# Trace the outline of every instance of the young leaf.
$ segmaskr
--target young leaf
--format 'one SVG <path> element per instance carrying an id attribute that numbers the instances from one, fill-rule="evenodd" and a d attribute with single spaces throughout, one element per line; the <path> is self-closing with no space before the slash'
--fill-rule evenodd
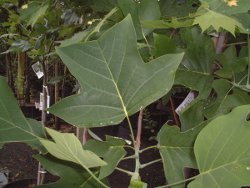
<path id="1" fill-rule="evenodd" d="M 98 156 L 103 157 L 103 158 L 107 163 L 107 165 L 101 167 L 100 170 L 99 178 L 102 179 L 106 177 L 112 173 L 120 161 L 126 154 L 126 152 L 124 148 L 122 147 L 125 145 L 125 141 L 119 138 L 115 138 L 110 136 L 107 136 L 105 142 L 102 142 L 94 140 L 90 140 L 84 145 L 84 149 L 86 149 L 92 151 L 98 155 Z"/>
<path id="2" fill-rule="evenodd" d="M 193 147 L 196 137 L 200 131 L 203 127 L 203 125 L 198 126 L 195 128 L 186 132 L 180 132 L 179 127 L 175 126 L 164 125 L 161 129 L 157 136 L 159 144 L 159 146 L 161 157 L 163 161 L 164 170 L 167 181 L 171 184 L 184 179 L 184 167 L 189 167 L 194 168 L 196 167 L 196 163 L 193 151 Z"/>
<path id="3" fill-rule="evenodd" d="M 207 10 L 209 11 L 204 14 L 195 18 L 193 25 L 199 24 L 203 32 L 209 28 L 211 25 L 218 33 L 219 31 L 219 29 L 224 29 L 228 31 L 233 35 L 235 35 L 235 31 L 236 27 L 245 30 L 241 23 L 234 19 L 234 18 L 218 13 L 211 10 Z"/>
<path id="4" fill-rule="evenodd" d="M 132 180 L 130 183 L 130 184 L 129 188 L 147 188 L 147 183 L 145 183 L 140 180 Z"/>
<path id="5" fill-rule="evenodd" d="M 92 152 L 87 150 L 82 149 L 82 145 L 75 135 L 70 133 L 60 133 L 51 129 L 46 128 L 47 131 L 54 141 L 42 140 L 40 140 L 41 142 L 51 155 L 52 155 L 60 159 L 68 161 L 73 162 L 80 165 L 84 168 L 89 168 L 102 166 L 107 164 L 96 155 Z"/>
<path id="6" fill-rule="evenodd" d="M 98 182 L 97 182 L 82 168 L 74 164 L 59 160 L 55 158 L 50 156 L 46 156 L 44 157 L 40 155 L 37 155 L 33 158 L 36 158 L 42 165 L 47 171 L 56 176 L 59 176 L 60 178 L 58 181 L 51 183 L 38 186 L 38 188 L 80 188 L 78 187 L 87 188 L 93 188 L 93 187 L 97 188 L 101 187 Z"/>
<path id="7" fill-rule="evenodd" d="M 38 139 L 45 137 L 44 131 L 42 125 L 38 122 L 34 120 L 28 119 L 26 119 L 20 109 L 16 100 L 13 95 L 11 90 L 8 86 L 4 78 L 0 76 L 0 132 L 0 144 L 2 144 L 10 142 L 23 142 L 28 144 L 33 147 L 37 148 L 41 150 L 43 149 Z"/>
<path id="8" fill-rule="evenodd" d="M 65 47 L 58 48 L 57 52 L 65 64 L 80 83 L 83 91 L 81 94 L 66 98 L 50 108 L 49 111 L 70 123 L 79 126 L 91 127 L 98 126 L 103 126 L 117 124 L 122 121 L 125 117 L 133 114 L 154 101 L 165 95 L 171 88 L 174 82 L 175 72 L 179 65 L 183 57 L 183 53 L 177 54 L 170 54 L 162 56 L 148 63 L 144 63 L 137 49 L 136 36 L 135 30 L 130 15 L 110 29 L 97 40 Z"/>
<path id="9" fill-rule="evenodd" d="M 236 107 L 231 113 L 219 117 L 210 122 L 200 133 L 197 138 L 194 146 L 194 150 L 200 174 L 194 181 L 189 184 L 189 188 L 208 187 L 223 187 L 232 188 L 246 186 L 250 186 L 250 172 L 249 174 L 250 166 L 250 123 L 249 121 L 250 105 Z"/>

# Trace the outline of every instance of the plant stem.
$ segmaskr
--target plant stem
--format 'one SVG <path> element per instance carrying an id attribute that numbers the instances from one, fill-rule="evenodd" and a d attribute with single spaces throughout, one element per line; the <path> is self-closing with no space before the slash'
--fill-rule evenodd
<path id="1" fill-rule="evenodd" d="M 42 87 L 43 93 L 43 97 L 42 112 L 41 119 L 43 128 L 46 127 L 47 118 L 47 114 L 46 110 L 47 106 L 47 96 L 48 94 L 46 89 L 47 83 L 47 64 L 46 60 L 43 60 L 42 65 L 44 75 L 43 80 L 43 89 Z M 40 163 L 39 163 L 38 167 L 37 184 L 38 185 L 44 184 L 43 183 L 43 182 L 45 174 L 44 172 L 45 172 L 42 167 Z"/>
<path id="2" fill-rule="evenodd" d="M 250 80 L 250 39 L 248 34 L 248 71 L 247 82 L 247 86 L 246 86 L 249 90 L 250 86 L 249 84 Z"/>
<path id="3" fill-rule="evenodd" d="M 141 150 L 140 149 L 140 153 L 142 153 L 148 150 L 153 149 L 158 149 L 157 145 L 153 145 L 155 146 L 150 146 Z"/>
<path id="4" fill-rule="evenodd" d="M 162 161 L 162 159 L 158 159 L 147 163 L 141 164 L 140 167 L 141 169 L 146 167 L 152 164 L 157 163 Z"/>
<path id="5" fill-rule="evenodd" d="M 223 52 L 225 46 L 226 36 L 226 32 L 222 32 L 222 34 L 221 32 L 217 40 L 216 45 L 216 53 L 219 54 Z"/>
<path id="6" fill-rule="evenodd" d="M 175 111 L 175 105 L 173 100 L 171 96 L 170 98 L 170 101 L 172 112 L 174 119 L 175 123 L 179 128 L 180 126 L 180 124 L 178 119 L 177 114 Z"/>
<path id="7" fill-rule="evenodd" d="M 110 188 L 105 184 L 101 181 L 101 180 L 97 178 L 93 172 L 87 168 L 84 169 L 98 182 L 101 186 L 102 184 L 102 187 L 106 188 Z"/>
<path id="8" fill-rule="evenodd" d="M 139 154 L 141 142 L 141 138 L 142 126 L 143 110 L 142 108 L 141 108 L 139 113 L 137 127 L 137 133 L 135 149 L 135 169 L 134 173 L 132 177 L 132 180 L 137 179 L 139 179 L 139 174 L 140 164 L 141 166 L 140 161 Z"/>
<path id="9" fill-rule="evenodd" d="M 121 160 L 127 160 L 136 158 L 135 157 L 135 155 L 131 155 L 131 156 L 126 157 Z"/>
<path id="10" fill-rule="evenodd" d="M 158 188 L 167 188 L 181 184 L 191 180 L 193 180 L 199 176 L 201 175 L 197 175 L 195 176 L 194 176 L 190 178 L 176 182 L 168 185 L 161 186 L 155 187 Z"/>
<path id="11" fill-rule="evenodd" d="M 132 125 L 129 118 L 127 113 L 126 112 L 126 117 L 130 131 L 131 135 L 131 137 L 134 148 L 136 147 L 136 143 L 133 131 Z"/>
<path id="12" fill-rule="evenodd" d="M 128 174 L 126 175 L 133 176 L 134 174 L 134 173 L 130 171 L 122 169 L 118 167 L 115 168 L 115 169 L 122 172 Z"/>
<path id="13" fill-rule="evenodd" d="M 139 151 L 141 143 L 141 139 L 142 125 L 143 110 L 142 108 L 139 113 L 138 120 L 137 134 L 136 141 L 136 147 Z"/>

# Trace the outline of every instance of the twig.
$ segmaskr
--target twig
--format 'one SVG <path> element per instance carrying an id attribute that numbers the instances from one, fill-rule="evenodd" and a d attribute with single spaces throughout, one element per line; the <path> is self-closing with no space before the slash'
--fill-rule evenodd
<path id="1" fill-rule="evenodd" d="M 139 113 L 137 127 L 136 146 L 135 144 L 135 170 L 132 177 L 132 180 L 139 179 L 139 173 L 140 165 L 141 165 L 140 163 L 139 154 L 141 142 L 141 138 L 142 126 L 143 110 L 142 108 L 141 108 Z"/>
<path id="2" fill-rule="evenodd" d="M 130 176 L 133 176 L 134 173 L 130 171 L 122 169 L 118 167 L 115 168 L 115 169 L 121 172 L 125 173 Z"/>
<path id="3" fill-rule="evenodd" d="M 141 140 L 142 125 L 143 110 L 142 108 L 139 113 L 138 120 L 137 132 L 136 143 L 136 147 L 139 151 L 140 150 Z"/>
<path id="4" fill-rule="evenodd" d="M 180 126 L 180 125 L 177 115 L 175 111 L 175 105 L 173 100 L 171 96 L 170 99 L 170 101 L 172 112 L 174 119 L 175 123 L 179 128 Z"/>
<path id="5" fill-rule="evenodd" d="M 150 146 L 141 150 L 140 149 L 140 153 L 142 153 L 148 150 L 153 149 L 158 149 L 157 145 L 153 145 L 155 146 Z"/>
<path id="6" fill-rule="evenodd" d="M 162 160 L 163 159 L 158 159 L 147 163 L 141 164 L 140 169 L 141 167 L 141 169 L 146 167 L 155 163 L 161 162 Z"/>

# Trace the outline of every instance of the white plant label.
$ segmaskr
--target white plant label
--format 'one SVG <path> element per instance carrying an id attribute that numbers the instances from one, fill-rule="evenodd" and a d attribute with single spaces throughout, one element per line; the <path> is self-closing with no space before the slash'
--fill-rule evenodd
<path id="1" fill-rule="evenodd" d="M 37 62 L 36 63 L 32 65 L 32 68 L 36 75 L 37 75 L 38 79 L 42 78 L 44 75 L 42 65 L 39 61 Z"/>
<path id="2" fill-rule="evenodd" d="M 180 115 L 181 111 L 187 107 L 195 98 L 195 96 L 194 92 L 189 92 L 189 93 L 180 105 L 176 108 L 175 112 L 179 115 Z"/>
<path id="3" fill-rule="evenodd" d="M 44 100 L 43 93 L 40 93 L 40 99 L 39 110 L 42 111 L 43 109 L 43 102 Z M 50 106 L 50 96 L 47 96 L 47 107 L 45 108 L 49 108 Z M 50 113 L 48 112 L 47 112 L 48 114 Z"/>

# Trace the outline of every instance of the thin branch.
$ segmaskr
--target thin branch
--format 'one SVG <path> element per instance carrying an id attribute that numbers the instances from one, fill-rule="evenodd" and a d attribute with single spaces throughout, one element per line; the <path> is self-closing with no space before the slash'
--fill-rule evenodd
<path id="1" fill-rule="evenodd" d="M 140 153 L 142 153 L 148 150 L 153 149 L 158 149 L 157 145 L 153 145 L 155 146 L 150 146 L 141 150 L 140 149 Z"/>
<path id="2" fill-rule="evenodd" d="M 250 75 L 250 39 L 248 34 L 248 70 L 247 83 L 246 87 L 249 89 Z"/>
<path id="3" fill-rule="evenodd" d="M 136 158 L 135 157 L 135 155 L 130 155 L 132 156 L 124 157 L 122 160 L 122 161 L 132 159 Z"/>
<path id="4" fill-rule="evenodd" d="M 141 164 L 140 169 L 141 167 L 141 169 L 153 164 L 157 163 L 162 161 L 162 159 L 158 159 L 147 163 Z"/>
<path id="5" fill-rule="evenodd" d="M 141 143 L 141 139 L 142 125 L 143 111 L 143 109 L 141 109 L 139 113 L 138 119 L 137 130 L 136 145 L 136 147 L 139 151 Z"/>
<path id="6" fill-rule="evenodd" d="M 116 167 L 115 169 L 121 172 L 125 173 L 130 176 L 133 176 L 135 174 L 133 172 L 119 168 L 120 167 Z"/>
<path id="7" fill-rule="evenodd" d="M 190 178 L 176 182 L 172 184 L 161 186 L 155 187 L 158 188 L 165 188 L 174 187 L 174 186 L 182 184 L 187 182 L 188 181 L 194 180 L 196 178 L 200 176 L 201 175 L 198 175 L 194 176 Z"/>
<path id="8" fill-rule="evenodd" d="M 179 118 L 178 120 L 177 114 L 175 110 L 175 105 L 173 100 L 171 96 L 170 98 L 170 101 L 172 112 L 174 118 L 175 124 L 179 127 L 180 127 Z"/>

